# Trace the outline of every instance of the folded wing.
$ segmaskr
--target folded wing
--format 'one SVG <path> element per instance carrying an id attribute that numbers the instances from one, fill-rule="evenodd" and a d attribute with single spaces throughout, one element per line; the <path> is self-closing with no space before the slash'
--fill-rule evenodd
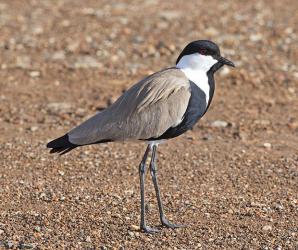
<path id="1" fill-rule="evenodd" d="M 183 72 L 175 68 L 170 68 L 151 75 L 138 83 L 125 92 L 115 103 L 108 108 L 92 117 L 75 128 L 68 133 L 68 138 L 71 143 L 77 145 L 84 145 L 107 141 L 138 140 L 145 140 L 151 138 L 157 138 L 170 128 L 178 125 L 183 120 L 183 116 L 186 111 L 191 95 L 190 86 L 189 82 Z"/>

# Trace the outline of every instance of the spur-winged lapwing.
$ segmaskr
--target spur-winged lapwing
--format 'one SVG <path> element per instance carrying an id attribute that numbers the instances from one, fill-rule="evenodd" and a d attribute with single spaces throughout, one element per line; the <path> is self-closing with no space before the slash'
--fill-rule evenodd
<path id="1" fill-rule="evenodd" d="M 146 142 L 148 145 L 139 167 L 141 198 L 141 219 L 140 226 L 143 231 L 149 233 L 157 232 L 158 230 L 147 226 L 145 220 L 145 203 L 144 199 L 145 187 L 144 183 L 146 168 L 146 160 L 151 151 L 150 170 L 157 198 L 161 223 L 164 227 L 173 228 L 181 227 L 181 225 L 172 224 L 166 218 L 164 214 L 159 188 L 156 175 L 156 162 L 157 146 L 161 141 L 176 137 L 191 129 L 201 117 L 205 114 L 209 107 L 214 93 L 215 88 L 214 73 L 224 65 L 235 67 L 232 62 L 221 56 L 219 48 L 215 43 L 207 40 L 198 40 L 190 43 L 186 46 L 180 54 L 176 62 L 176 66 L 162 70 L 149 76 L 137 83 L 129 89 L 113 104 L 101 112 L 98 113 L 73 129 L 63 136 L 48 143 L 46 147 L 51 148 L 51 153 L 57 153 L 64 154 L 77 147 L 85 145 L 96 144 L 119 141 L 134 140 Z"/>

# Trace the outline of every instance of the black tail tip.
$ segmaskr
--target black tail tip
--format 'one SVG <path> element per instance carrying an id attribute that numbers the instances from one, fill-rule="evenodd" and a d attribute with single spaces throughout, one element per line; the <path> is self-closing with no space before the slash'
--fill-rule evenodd
<path id="1" fill-rule="evenodd" d="M 69 141 L 69 137 L 68 134 L 65 134 L 65 135 L 47 143 L 47 148 L 51 148 L 50 153 L 58 153 L 61 155 L 67 153 L 73 149 L 77 147 L 78 146 L 74 144 Z"/>

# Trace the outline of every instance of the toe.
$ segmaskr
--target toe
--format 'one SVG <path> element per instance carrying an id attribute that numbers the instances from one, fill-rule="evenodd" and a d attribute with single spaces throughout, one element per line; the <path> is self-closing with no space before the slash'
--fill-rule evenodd
<path id="1" fill-rule="evenodd" d="M 163 220 L 162 223 L 163 226 L 165 227 L 174 229 L 175 228 L 182 228 L 186 227 L 186 225 L 178 224 L 171 223 L 167 220 Z"/>

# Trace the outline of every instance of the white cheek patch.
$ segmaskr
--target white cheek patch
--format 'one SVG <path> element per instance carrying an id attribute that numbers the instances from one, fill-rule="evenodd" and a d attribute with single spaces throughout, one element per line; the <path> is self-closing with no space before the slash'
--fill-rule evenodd
<path id="1" fill-rule="evenodd" d="M 199 61 L 200 63 L 199 67 L 201 67 L 203 69 L 207 70 L 206 73 L 207 73 L 212 66 L 216 63 L 217 63 L 217 59 L 216 61 L 212 56 L 208 55 L 209 56 L 200 55 L 199 53 Z"/>
<path id="2" fill-rule="evenodd" d="M 202 55 L 198 53 L 193 53 L 195 54 L 186 55 L 181 58 L 176 66 L 179 68 L 191 68 L 194 70 L 199 70 L 203 71 L 207 73 L 210 68 L 218 61 L 211 56 L 209 54 L 208 56 Z"/>
<path id="3" fill-rule="evenodd" d="M 209 86 L 207 73 L 210 69 L 217 61 L 211 56 L 205 56 L 198 53 L 194 53 L 194 54 L 183 56 L 179 61 L 176 67 L 182 69 L 180 70 L 184 72 L 188 79 L 195 83 L 205 94 L 206 98 L 206 102 L 208 105 L 209 100 L 209 96 L 210 86 Z"/>

